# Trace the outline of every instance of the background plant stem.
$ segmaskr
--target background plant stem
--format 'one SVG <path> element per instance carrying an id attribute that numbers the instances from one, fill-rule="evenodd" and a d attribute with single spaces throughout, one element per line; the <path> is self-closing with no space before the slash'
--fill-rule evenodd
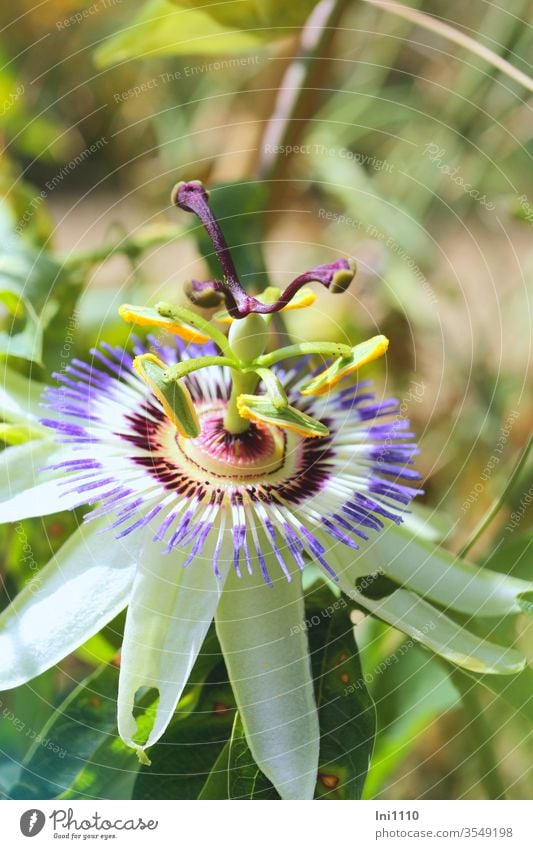
<path id="1" fill-rule="evenodd" d="M 136 234 L 128 237 L 117 243 L 106 245 L 91 250 L 69 254 L 63 258 L 63 265 L 68 268 L 75 268 L 100 264 L 117 255 L 127 256 L 131 259 L 136 259 L 143 253 L 152 248 L 170 243 L 175 239 L 184 235 L 184 228 L 176 226 L 168 226 L 166 227 L 149 227 L 142 229 Z"/>
<path id="2" fill-rule="evenodd" d="M 483 518 L 473 532 L 468 540 L 459 553 L 459 557 L 465 557 L 502 507 L 526 463 L 528 457 L 533 444 L 533 436 L 531 436 L 527 444 L 515 465 L 508 479 L 504 489 L 491 508 Z"/>
<path id="3" fill-rule="evenodd" d="M 468 719 L 468 723 L 464 730 L 464 735 L 468 742 L 471 754 L 478 759 L 480 783 L 484 789 L 488 799 L 506 799 L 506 788 L 500 772 L 498 758 L 493 748 L 491 731 L 485 719 L 483 706 L 478 697 L 475 686 L 469 678 L 459 669 L 454 667 L 450 673 L 452 681 L 459 691 L 465 715 Z"/>

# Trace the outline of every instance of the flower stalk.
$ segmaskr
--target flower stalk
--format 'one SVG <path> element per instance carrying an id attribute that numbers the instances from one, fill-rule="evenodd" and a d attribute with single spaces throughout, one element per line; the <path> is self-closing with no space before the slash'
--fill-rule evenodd
<path id="1" fill-rule="evenodd" d="M 238 408 L 238 402 L 241 395 L 246 394 L 253 394 L 257 388 L 258 378 L 255 372 L 244 373 L 232 368 L 231 375 L 231 392 L 224 418 L 224 426 L 227 432 L 231 434 L 238 435 L 243 433 L 249 429 L 250 425 L 250 421 L 242 417 Z"/>

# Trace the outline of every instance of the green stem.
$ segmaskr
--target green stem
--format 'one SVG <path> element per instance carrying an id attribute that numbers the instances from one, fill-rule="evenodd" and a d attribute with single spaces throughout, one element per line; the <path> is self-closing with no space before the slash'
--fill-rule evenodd
<path id="1" fill-rule="evenodd" d="M 479 764 L 480 782 L 489 800 L 506 799 L 506 788 L 500 772 L 498 758 L 493 748 L 491 731 L 485 719 L 484 708 L 476 693 L 476 686 L 460 669 L 447 667 L 451 678 L 459 692 L 465 715 L 468 723 L 464 731 L 472 755 L 477 757 Z"/>
<path id="2" fill-rule="evenodd" d="M 232 384 L 231 393 L 224 419 L 224 428 L 229 432 L 233 434 L 241 434 L 248 430 L 250 425 L 250 421 L 241 417 L 238 411 L 237 404 L 238 397 L 242 394 L 253 394 L 256 388 L 258 380 L 257 375 L 252 372 L 245 374 L 239 371 L 232 370 Z"/>
<path id="3" fill-rule="evenodd" d="M 351 356 L 352 352 L 352 348 L 348 345 L 340 343 L 324 342 L 306 342 L 304 343 L 299 343 L 282 348 L 269 354 L 264 355 L 256 359 L 254 364 L 261 367 L 269 367 L 278 362 L 287 359 L 304 355 L 310 355 L 314 354 L 332 357 L 341 357 L 346 358 Z"/>
<path id="4" fill-rule="evenodd" d="M 492 507 L 479 523 L 468 540 L 459 553 L 459 557 L 464 558 L 502 507 L 520 474 L 527 460 L 533 444 L 533 434 L 529 439 L 521 455 L 516 463 L 503 491 L 494 503 Z"/>
<path id="5" fill-rule="evenodd" d="M 271 401 L 276 409 L 280 410 L 286 408 L 288 405 L 288 399 L 281 383 L 275 374 L 271 370 L 264 368 L 257 368 L 256 371 L 259 376 L 262 380 L 266 388 Z"/>
<path id="6" fill-rule="evenodd" d="M 197 329 L 213 340 L 224 353 L 228 357 L 233 361 L 235 358 L 228 340 L 224 334 L 214 326 L 212 322 L 203 318 L 196 313 L 184 307 L 176 307 L 165 302 L 161 302 L 155 305 L 157 311 L 161 316 L 177 321 L 175 322 L 184 321 Z"/>
<path id="7" fill-rule="evenodd" d="M 134 259 L 146 250 L 169 243 L 185 233 L 183 227 L 172 226 L 163 228 L 148 227 L 139 231 L 136 235 L 125 238 L 121 242 L 86 251 L 63 256 L 62 261 L 64 267 L 73 269 L 87 265 L 98 265 L 117 255 L 124 255 Z"/>
<path id="8" fill-rule="evenodd" d="M 185 376 L 193 372 L 203 368 L 216 365 L 221 366 L 227 366 L 232 367 L 235 363 L 235 361 L 226 357 L 216 356 L 206 356 L 204 357 L 194 358 L 190 360 L 179 362 L 169 367 L 165 372 L 163 376 L 165 380 L 169 382 L 180 379 Z"/>

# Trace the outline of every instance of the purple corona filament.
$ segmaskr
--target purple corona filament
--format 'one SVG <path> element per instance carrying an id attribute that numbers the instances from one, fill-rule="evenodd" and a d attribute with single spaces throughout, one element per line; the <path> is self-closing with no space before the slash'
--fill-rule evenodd
<path id="1" fill-rule="evenodd" d="M 330 576 L 334 573 L 327 551 L 333 544 L 357 550 L 369 531 L 380 532 L 386 521 L 400 523 L 407 505 L 418 492 L 419 475 L 411 466 L 418 451 L 405 422 L 397 421 L 397 402 L 390 399 L 376 400 L 367 380 L 332 395 L 328 401 L 328 437 L 313 439 L 286 433 L 281 441 L 275 428 L 255 423 L 237 436 L 225 430 L 223 420 L 232 387 L 229 370 L 215 365 L 185 379 L 201 423 L 201 434 L 194 440 L 179 440 L 165 412 L 133 370 L 131 357 L 120 349 L 108 347 L 92 350 L 92 363 L 74 362 L 57 376 L 60 386 L 47 389 L 43 400 L 50 413 L 41 422 L 52 429 L 65 451 L 65 458 L 47 469 L 56 473 L 64 509 L 86 505 L 92 508 L 85 521 L 109 515 L 108 531 L 119 540 L 148 525 L 164 552 L 186 551 L 187 566 L 212 545 L 214 573 L 228 554 L 238 575 L 258 564 L 267 581 L 271 581 L 264 557 L 273 557 L 287 578 L 292 567 L 303 568 L 305 554 L 314 557 Z M 303 398 L 298 390 L 306 375 L 275 368 L 293 406 L 315 416 L 320 415 L 322 400 Z M 151 336 L 147 342 L 170 364 L 206 353 L 216 353 L 215 345 L 185 345 L 179 340 L 163 347 Z M 148 350 L 138 341 L 134 351 L 140 355 Z M 264 529 L 258 537 L 256 525 Z"/>

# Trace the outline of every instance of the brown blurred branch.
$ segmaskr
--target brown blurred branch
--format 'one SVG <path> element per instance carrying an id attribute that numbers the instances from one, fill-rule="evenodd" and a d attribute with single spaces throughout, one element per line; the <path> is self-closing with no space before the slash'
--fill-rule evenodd
<path id="1" fill-rule="evenodd" d="M 324 78 L 324 66 L 327 62 L 326 52 L 337 31 L 338 22 L 347 5 L 347 0 L 322 0 L 315 8 L 305 24 L 300 36 L 298 53 L 287 69 L 282 80 L 276 100 L 274 110 L 267 122 L 261 141 L 257 171 L 259 178 L 269 180 L 282 180 L 286 170 L 289 157 L 282 154 L 280 148 L 297 144 L 305 130 L 307 121 L 316 111 L 319 99 L 320 80 Z"/>

